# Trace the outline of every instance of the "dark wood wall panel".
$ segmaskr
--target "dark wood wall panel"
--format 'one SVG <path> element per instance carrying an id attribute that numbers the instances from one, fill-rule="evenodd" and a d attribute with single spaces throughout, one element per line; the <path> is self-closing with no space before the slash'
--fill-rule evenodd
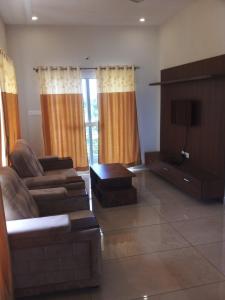
<path id="1" fill-rule="evenodd" d="M 219 56 L 207 59 L 178 66 L 162 70 L 161 73 L 161 81 L 177 80 L 178 79 L 188 78 L 200 76 L 213 74 L 215 75 L 224 74 L 225 70 L 225 55 L 220 55 L 222 56 Z"/>
<path id="2" fill-rule="evenodd" d="M 218 75 L 223 75 L 224 77 L 218 78 L 212 78 L 204 80 L 197 80 L 189 82 L 168 84 L 161 86 L 161 152 L 166 155 L 179 158 L 182 149 L 185 143 L 186 127 L 172 124 L 171 119 L 171 102 L 174 100 L 197 100 L 200 106 L 200 120 L 199 125 L 189 127 L 188 132 L 188 141 L 186 151 L 190 153 L 190 159 L 184 162 L 194 169 L 197 168 L 225 179 L 225 76 L 225 55 L 220 56 L 188 64 L 164 70 L 161 71 L 161 81 L 167 81 L 181 79 L 186 79 L 197 76 Z"/>

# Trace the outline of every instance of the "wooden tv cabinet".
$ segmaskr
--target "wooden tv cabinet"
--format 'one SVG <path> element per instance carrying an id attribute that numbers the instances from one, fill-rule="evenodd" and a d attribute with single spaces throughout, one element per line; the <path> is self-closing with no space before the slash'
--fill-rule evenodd
<path id="1" fill-rule="evenodd" d="M 188 161 L 183 162 L 181 165 L 176 164 L 166 159 L 158 152 L 147 152 L 145 156 L 146 165 L 150 168 L 151 171 L 161 176 L 165 179 L 170 182 L 183 191 L 196 198 L 204 201 L 216 199 L 223 200 L 224 188 L 224 183 L 222 179 L 217 177 L 214 175 L 209 173 L 202 170 L 197 169 L 192 166 L 188 165 Z"/>

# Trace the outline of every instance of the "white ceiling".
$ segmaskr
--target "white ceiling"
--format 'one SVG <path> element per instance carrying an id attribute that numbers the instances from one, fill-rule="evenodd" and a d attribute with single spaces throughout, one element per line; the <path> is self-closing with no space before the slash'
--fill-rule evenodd
<path id="1" fill-rule="evenodd" d="M 0 0 L 0 14 L 6 24 L 28 24 L 35 23 L 31 21 L 31 15 L 37 15 L 40 19 L 34 24 L 67 25 L 135 25 L 140 24 L 140 26 L 147 25 L 160 25 L 186 6 L 196 0 L 145 0 L 138 4 L 134 3 L 129 0 Z M 143 25 L 138 22 L 140 17 L 145 17 L 146 21 Z"/>

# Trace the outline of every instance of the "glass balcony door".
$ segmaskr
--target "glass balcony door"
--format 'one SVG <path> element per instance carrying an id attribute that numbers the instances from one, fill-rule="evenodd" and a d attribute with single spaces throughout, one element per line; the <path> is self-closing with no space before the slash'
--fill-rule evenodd
<path id="1" fill-rule="evenodd" d="M 97 80 L 95 79 L 82 79 L 82 87 L 83 93 L 84 107 L 85 119 L 86 131 L 87 149 L 89 161 L 89 164 L 93 164 L 98 162 L 98 111 L 97 90 Z"/>

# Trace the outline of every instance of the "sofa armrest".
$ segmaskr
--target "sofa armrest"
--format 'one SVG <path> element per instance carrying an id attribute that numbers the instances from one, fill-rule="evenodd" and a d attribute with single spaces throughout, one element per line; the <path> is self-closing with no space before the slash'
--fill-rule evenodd
<path id="1" fill-rule="evenodd" d="M 45 163 L 43 162 L 53 161 L 51 162 L 58 161 L 59 157 L 57 156 L 50 155 L 48 156 L 38 157 L 38 159 L 39 161 Z"/>
<path id="2" fill-rule="evenodd" d="M 23 239 L 44 238 L 49 237 L 50 239 L 53 234 L 61 233 L 59 234 L 70 232 L 71 230 L 71 226 L 70 219 L 68 215 L 59 215 L 55 216 L 41 217 L 38 218 L 24 219 L 9 221 L 6 222 L 9 241 L 14 241 Z"/>
<path id="3" fill-rule="evenodd" d="M 95 228 L 99 228 L 99 225 L 95 216 L 90 210 L 82 210 L 70 213 L 69 212 L 69 216 L 71 224 L 71 229 L 72 231 L 85 230 Z"/>
<path id="4" fill-rule="evenodd" d="M 65 241 L 71 242 L 73 239 L 79 240 L 82 236 L 87 238 L 92 236 L 93 232 L 99 233 L 99 226 L 94 215 L 88 215 L 89 211 L 85 211 L 84 210 L 83 216 L 77 216 L 74 212 L 72 217 L 67 214 L 54 216 L 15 220 L 6 222 L 8 237 L 11 250 L 18 249 L 28 248 L 33 247 L 44 247 L 48 245 L 58 244 L 65 243 Z M 85 216 L 85 212 L 88 214 Z"/>
<path id="5" fill-rule="evenodd" d="M 44 170 L 44 171 L 48 171 L 62 169 L 66 169 L 73 168 L 73 162 L 72 158 L 68 157 L 62 158 L 60 158 L 56 156 L 46 156 L 48 157 L 39 158 L 39 162 L 40 162 Z"/>

